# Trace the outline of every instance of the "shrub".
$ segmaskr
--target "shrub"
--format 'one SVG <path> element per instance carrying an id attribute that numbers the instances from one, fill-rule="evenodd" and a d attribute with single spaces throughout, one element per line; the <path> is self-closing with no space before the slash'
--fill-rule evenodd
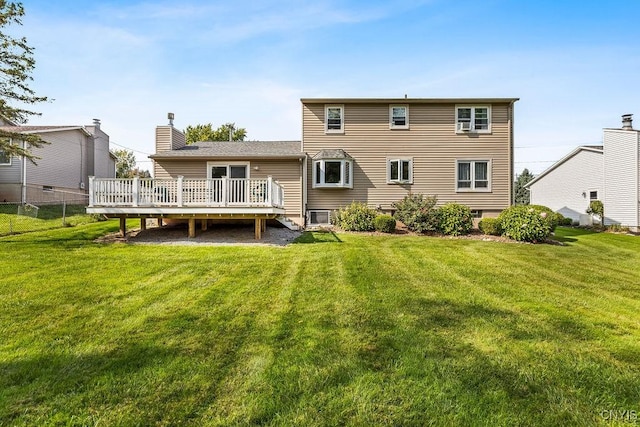
<path id="1" fill-rule="evenodd" d="M 601 200 L 594 200 L 592 201 L 591 201 L 587 210 L 586 211 L 587 214 L 594 215 L 598 216 L 600 219 L 601 225 L 604 225 L 604 206 Z"/>
<path id="2" fill-rule="evenodd" d="M 499 219 L 504 235 L 518 241 L 537 242 L 542 241 L 548 237 L 551 232 L 550 222 L 546 218 L 545 212 L 539 212 L 534 207 L 523 205 L 508 207 L 499 215 Z"/>
<path id="3" fill-rule="evenodd" d="M 502 229 L 498 218 L 484 218 L 479 221 L 478 226 L 479 230 L 484 234 L 498 236 L 502 234 Z"/>
<path id="4" fill-rule="evenodd" d="M 374 209 L 370 208 L 364 203 L 354 201 L 349 206 L 341 208 L 336 214 L 335 219 L 337 226 L 346 231 L 374 231 L 374 220 L 378 213 Z"/>
<path id="5" fill-rule="evenodd" d="M 529 205 L 529 207 L 533 209 L 540 214 L 544 213 L 543 218 L 547 221 L 552 233 L 557 226 L 561 224 L 565 217 L 562 214 L 555 212 L 551 209 L 545 206 L 541 205 Z"/>
<path id="6" fill-rule="evenodd" d="M 629 227 L 621 225 L 622 224 L 612 224 L 606 227 L 606 231 L 612 233 L 628 233 L 629 231 Z"/>
<path id="7" fill-rule="evenodd" d="M 566 217 L 563 217 L 562 222 L 561 220 L 560 225 L 566 226 L 570 226 L 572 225 L 574 221 L 570 218 Z"/>
<path id="8" fill-rule="evenodd" d="M 396 210 L 394 217 L 406 225 L 409 230 L 417 232 L 434 231 L 438 230 L 438 217 L 437 213 L 438 209 L 435 206 L 438 199 L 434 196 L 424 196 L 420 194 L 405 196 L 401 201 L 391 204 Z"/>
<path id="9" fill-rule="evenodd" d="M 447 235 L 451 235 L 456 236 L 469 233 L 473 226 L 473 218 L 469 207 L 458 203 L 448 203 L 438 208 L 439 227 L 440 231 Z"/>
<path id="10" fill-rule="evenodd" d="M 387 233 L 394 233 L 396 226 L 396 221 L 391 215 L 383 214 L 377 216 L 374 220 L 374 227 L 376 231 Z"/>

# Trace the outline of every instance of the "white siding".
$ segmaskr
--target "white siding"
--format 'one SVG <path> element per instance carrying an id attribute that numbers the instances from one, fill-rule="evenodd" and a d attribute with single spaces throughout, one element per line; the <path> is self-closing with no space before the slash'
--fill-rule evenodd
<path id="1" fill-rule="evenodd" d="M 603 137 L 604 151 L 604 168 L 605 196 L 604 203 L 606 224 L 620 224 L 631 227 L 638 227 L 639 223 L 639 161 L 639 145 L 640 131 L 627 131 L 611 129 L 605 129 Z"/>
<path id="2" fill-rule="evenodd" d="M 589 191 L 598 191 L 598 198 L 602 201 L 603 193 L 603 153 L 582 150 L 577 153 L 536 182 L 530 186 L 530 203 L 546 206 L 578 222 L 580 214 L 585 214 L 590 202 L 589 197 Z"/>

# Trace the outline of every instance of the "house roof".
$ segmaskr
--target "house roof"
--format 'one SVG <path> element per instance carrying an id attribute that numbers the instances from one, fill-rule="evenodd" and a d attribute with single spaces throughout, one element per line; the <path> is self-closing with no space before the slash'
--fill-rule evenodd
<path id="1" fill-rule="evenodd" d="M 528 182 L 525 186 L 525 188 L 529 188 L 533 184 L 570 159 L 582 151 L 586 151 L 593 152 L 601 154 L 603 153 L 603 145 L 584 145 L 578 147 L 552 165 L 532 180 Z"/>
<path id="2" fill-rule="evenodd" d="M 326 149 L 322 150 L 312 157 L 314 160 L 323 159 L 349 159 L 353 158 L 342 149 Z"/>
<path id="3" fill-rule="evenodd" d="M 518 101 L 520 98 L 408 98 L 403 98 L 301 98 L 302 104 L 316 104 L 345 103 L 374 104 L 378 103 L 385 104 L 393 103 L 400 104 L 478 104 L 484 103 L 486 104 L 497 103 L 512 103 Z"/>
<path id="4" fill-rule="evenodd" d="M 297 159 L 305 157 L 301 147 L 301 141 L 232 141 L 234 142 L 225 141 L 223 142 L 197 142 L 176 150 L 162 151 L 148 157 L 155 159 L 182 158 L 257 158 L 286 158 Z"/>
<path id="5" fill-rule="evenodd" d="M 79 130 L 83 131 L 87 135 L 91 135 L 84 126 L 72 125 L 65 125 L 61 126 L 0 126 L 0 130 L 11 132 L 27 134 L 37 134 L 51 132 L 71 130 Z"/>

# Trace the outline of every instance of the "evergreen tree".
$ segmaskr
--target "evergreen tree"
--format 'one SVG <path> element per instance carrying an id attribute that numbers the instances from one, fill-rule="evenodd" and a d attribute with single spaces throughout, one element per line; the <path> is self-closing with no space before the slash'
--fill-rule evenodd
<path id="1" fill-rule="evenodd" d="M 15 38 L 5 32 L 5 28 L 13 24 L 22 25 L 21 19 L 24 15 L 24 9 L 21 3 L 8 2 L 0 0 L 0 119 L 9 125 L 21 125 L 27 122 L 28 118 L 40 114 L 29 109 L 31 105 L 47 101 L 46 97 L 36 96 L 35 92 L 27 86 L 32 79 L 31 74 L 35 67 L 35 61 L 33 57 L 34 49 L 27 44 L 26 38 Z M 25 156 L 33 162 L 36 158 L 31 152 L 30 148 L 43 146 L 44 142 L 39 135 L 23 134 L 13 129 L 0 129 L 0 152 L 5 156 Z M 17 141 L 24 141 L 29 144 L 24 147 Z"/>
<path id="2" fill-rule="evenodd" d="M 517 176 L 514 184 L 515 198 L 515 205 L 528 205 L 530 202 L 530 190 L 524 186 L 534 178 L 533 173 L 532 175 L 526 167 L 521 174 Z"/>

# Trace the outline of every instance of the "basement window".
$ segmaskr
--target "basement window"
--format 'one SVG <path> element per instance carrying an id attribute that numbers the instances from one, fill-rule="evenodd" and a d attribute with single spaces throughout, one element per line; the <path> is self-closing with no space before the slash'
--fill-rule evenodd
<path id="1" fill-rule="evenodd" d="M 330 225 L 331 210 L 312 210 L 308 212 L 308 225 L 313 226 L 318 226 L 323 225 L 327 226 Z"/>

